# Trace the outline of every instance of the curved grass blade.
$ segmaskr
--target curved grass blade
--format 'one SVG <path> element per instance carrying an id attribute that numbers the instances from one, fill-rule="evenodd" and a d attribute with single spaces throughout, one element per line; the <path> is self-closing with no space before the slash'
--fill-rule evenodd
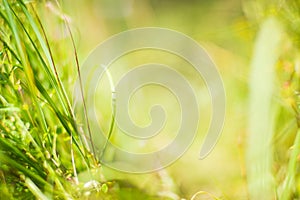
<path id="1" fill-rule="evenodd" d="M 66 27 L 70 36 L 74 52 L 75 59 L 76 63 L 76 65 L 79 81 L 80 89 L 81 93 L 81 97 L 83 104 L 84 114 L 86 121 L 89 137 L 91 141 L 92 148 L 92 152 L 95 157 L 96 154 L 94 153 L 96 153 L 92 137 L 91 131 L 88 114 L 87 115 L 87 110 L 86 103 L 83 91 L 83 88 L 81 75 L 79 61 L 74 39 L 72 32 L 67 19 L 65 15 L 63 14 L 62 14 L 64 21 Z M 61 9 L 59 2 L 56 0 L 56 2 L 59 8 Z M 95 165 L 97 165 L 96 160 L 93 161 L 95 161 Z"/>
<path id="2" fill-rule="evenodd" d="M 246 148 L 247 170 L 247 177 L 250 199 L 262 199 L 267 200 L 276 199 L 274 178 L 272 172 L 273 152 L 272 147 L 274 108 L 272 103 L 275 72 L 275 64 L 279 56 L 279 45 L 282 37 L 282 33 L 280 25 L 275 18 L 268 18 L 262 25 L 255 42 L 254 53 L 251 65 L 250 88 L 250 103 L 248 131 L 249 131 L 247 149 Z"/>

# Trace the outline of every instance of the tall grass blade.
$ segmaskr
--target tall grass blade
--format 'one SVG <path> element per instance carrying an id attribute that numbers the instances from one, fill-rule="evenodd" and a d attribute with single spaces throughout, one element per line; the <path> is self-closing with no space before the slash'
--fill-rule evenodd
<path id="1" fill-rule="evenodd" d="M 261 199 L 268 200 L 275 199 L 275 185 L 272 173 L 273 152 L 272 149 L 273 123 L 274 113 L 272 113 L 272 98 L 274 90 L 275 65 L 279 55 L 279 46 L 282 36 L 281 27 L 275 18 L 268 18 L 262 24 L 256 39 L 251 66 L 250 83 L 250 100 L 248 132 L 248 141 L 246 153 L 247 169 L 247 175 L 248 187 L 250 198 L 254 200 Z"/>
<path id="2" fill-rule="evenodd" d="M 88 134 L 91 141 L 92 152 L 95 159 L 96 152 L 93 141 L 92 136 L 89 120 L 89 115 L 88 117 L 86 103 L 83 90 L 83 86 L 82 81 L 80 68 L 78 56 L 76 47 L 74 39 L 70 26 L 66 17 L 63 13 L 62 16 L 64 20 L 65 25 L 70 36 L 72 45 L 73 47 L 75 60 L 77 72 L 78 74 L 80 89 L 81 93 L 81 97 L 83 104 L 83 109 L 86 122 L 87 126 Z M 58 7 L 62 10 L 58 1 L 56 0 L 56 3 Z M 94 160 L 94 161 L 97 166 L 96 160 Z"/>

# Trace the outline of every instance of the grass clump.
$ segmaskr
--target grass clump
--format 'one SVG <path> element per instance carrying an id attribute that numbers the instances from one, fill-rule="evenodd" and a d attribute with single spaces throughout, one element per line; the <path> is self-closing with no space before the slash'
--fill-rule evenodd
<path id="1" fill-rule="evenodd" d="M 93 143 L 89 134 L 89 126 L 85 134 L 83 128 L 77 124 L 89 124 L 86 114 L 83 122 L 79 121 L 75 116 L 69 96 L 72 88 L 65 87 L 63 83 L 71 76 L 80 77 L 79 63 L 74 41 L 67 17 L 56 13 L 58 20 L 64 28 L 65 33 L 72 47 L 68 50 L 73 52 L 73 63 L 56 62 L 56 59 L 68 59 L 63 57 L 60 51 L 53 51 L 60 49 L 59 44 L 51 39 L 42 23 L 41 14 L 38 8 L 45 6 L 44 2 L 16 0 L 1 0 L 0 5 L 0 131 L 0 197 L 11 199 L 128 199 L 136 198 L 141 199 L 172 199 L 168 195 L 178 196 L 169 191 L 164 194 L 157 192 L 148 193 L 137 186 L 125 182 L 114 180 L 109 181 L 104 178 L 101 165 L 94 155 Z M 55 13 L 61 9 L 58 2 L 57 4 Z M 159 186 L 163 182 L 163 178 L 157 182 Z M 157 190 L 165 190 L 163 186 Z M 92 145 L 86 145 L 87 140 Z M 84 96 L 81 96 L 84 103 Z M 53 4 L 50 9 L 54 9 Z"/>
<path id="2" fill-rule="evenodd" d="M 35 4 L 31 2 L 25 3 L 20 0 L 13 1 L 3 0 L 0 4 L 0 21 L 1 25 L 0 34 L 1 61 L 0 66 L 0 144 L 0 184 L 5 196 L 12 198 L 32 199 L 34 195 L 38 199 L 59 198 L 66 199 L 80 197 L 81 186 L 77 177 L 78 171 L 83 171 L 99 167 L 90 151 L 81 141 L 82 134 L 78 129 L 75 116 L 72 109 L 71 104 L 61 80 L 53 56 L 46 33 L 35 8 Z"/>

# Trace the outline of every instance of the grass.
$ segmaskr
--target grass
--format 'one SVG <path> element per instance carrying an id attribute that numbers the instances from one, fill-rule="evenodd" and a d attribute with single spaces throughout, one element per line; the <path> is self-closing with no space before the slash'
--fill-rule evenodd
<path id="1" fill-rule="evenodd" d="M 279 199 L 286 200 L 299 198 L 299 146 L 299 99 L 298 95 L 299 87 L 299 72 L 297 72 L 297 59 L 294 53 L 299 51 L 298 45 L 295 41 L 295 29 L 291 32 L 291 19 L 289 15 L 293 15 L 292 24 L 299 19 L 298 13 L 297 1 L 292 1 L 290 5 L 282 1 L 280 5 L 272 4 L 265 7 L 265 18 L 260 19 L 260 27 L 255 44 L 252 61 L 252 71 L 250 79 L 250 90 L 249 131 L 247 151 L 247 176 L 250 199 Z"/>
<path id="2" fill-rule="evenodd" d="M 274 88 L 275 64 L 279 56 L 279 51 L 278 51 L 282 37 L 282 31 L 276 19 L 270 18 L 263 23 L 260 31 L 258 34 L 255 45 L 252 63 L 252 70 L 250 78 L 250 94 L 249 127 L 249 131 L 247 153 L 247 172 L 248 184 L 250 195 L 250 199 L 274 199 L 275 195 L 275 189 L 274 178 L 272 174 L 273 151 L 272 140 L 274 129 L 274 112 L 274 104 L 272 103 L 272 99 Z M 273 33 L 270 38 L 269 31 Z"/>
<path id="3" fill-rule="evenodd" d="M 63 66 L 58 58 L 64 60 L 68 57 L 61 57 L 58 46 L 49 35 L 37 8 L 44 3 L 19 0 L 1 0 L 0 7 L 0 166 L 0 198 L 17 199 L 149 199 L 178 199 L 181 193 L 175 194 L 176 176 L 173 181 L 166 171 L 159 172 L 150 178 L 151 186 L 145 185 L 144 190 L 137 186 L 142 183 L 142 177 L 136 177 L 135 185 L 123 180 L 130 180 L 128 173 L 122 180 L 115 180 L 102 172 L 102 165 L 94 156 L 95 152 L 92 141 L 90 146 L 85 145 L 86 138 L 91 139 L 89 127 L 85 133 L 78 124 L 89 124 L 89 119 L 85 113 L 84 122 L 76 118 L 70 96 L 71 90 L 66 83 L 66 76 L 80 76 L 80 69 L 77 51 L 71 29 L 67 19 L 64 15 L 46 17 L 56 17 L 63 25 L 72 50 L 72 61 Z M 300 198 L 299 156 L 300 151 L 299 107 L 300 103 L 299 40 L 300 8 L 297 0 L 287 3 L 283 2 L 270 4 L 266 3 L 257 4 L 263 11 L 258 18 L 249 17 L 250 23 L 258 25 L 253 51 L 249 84 L 249 103 L 247 146 L 243 147 L 246 151 L 246 174 L 249 199 L 278 199 L 287 200 Z M 204 190 L 197 191 L 190 199 L 197 199 L 205 196 L 215 199 L 230 199 Z M 114 119 L 113 115 L 108 131 L 108 135 L 112 134 Z M 74 72 L 69 74 L 63 73 L 66 69 Z M 154 192 L 145 192 L 155 186 Z M 58 3 L 56 9 L 61 10 Z M 85 102 L 82 94 L 82 102 Z"/>
<path id="4" fill-rule="evenodd" d="M 53 197 L 60 196 L 68 199 L 74 191 L 67 189 L 78 185 L 77 169 L 89 169 L 95 166 L 96 162 L 89 150 L 83 145 L 80 139 L 82 134 L 78 129 L 75 117 L 58 72 L 46 34 L 32 3 L 25 5 L 23 1 L 15 1 L 9 2 L 5 0 L 1 4 L 1 38 L 2 46 L 1 73 L 2 77 L 1 96 L 1 157 L 1 170 L 3 174 L 2 184 L 8 191 L 13 190 L 10 194 L 23 197 L 35 195 L 43 199 L 47 197 L 42 193 L 50 193 Z"/>
<path id="5" fill-rule="evenodd" d="M 21 0 L 12 1 L 3 0 L 0 5 L 0 23 L 1 55 L 0 120 L 0 182 L 1 198 L 18 199 L 113 199 L 123 198 L 128 199 L 135 197 L 142 199 L 168 199 L 168 195 L 150 194 L 135 187 L 113 181 L 108 181 L 102 176 L 100 163 L 94 156 L 93 141 L 89 147 L 83 141 L 87 140 L 92 141 L 89 128 L 87 133 L 83 133 L 78 125 L 83 123 L 76 119 L 68 93 L 60 76 L 62 66 L 57 65 L 54 57 L 56 56 L 55 47 L 51 46 L 52 41 L 48 36 L 37 11 L 39 3 L 29 2 L 25 3 Z M 74 55 L 74 67 L 80 80 L 79 62 L 73 37 L 67 20 L 63 14 L 62 22 L 67 30 Z M 85 115 L 86 124 L 90 124 L 86 115 Z M 81 96 L 83 103 L 85 96 Z M 60 9 L 59 4 L 56 8 Z"/>

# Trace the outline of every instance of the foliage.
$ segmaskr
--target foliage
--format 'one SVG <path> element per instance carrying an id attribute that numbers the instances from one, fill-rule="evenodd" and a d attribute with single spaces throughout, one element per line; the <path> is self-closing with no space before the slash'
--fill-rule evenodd
<path id="1" fill-rule="evenodd" d="M 94 157 L 93 148 L 86 146 L 84 142 L 88 133 L 84 133 L 78 124 L 83 124 L 75 115 L 72 107 L 73 103 L 70 99 L 72 89 L 68 80 L 80 75 L 77 50 L 67 17 L 61 13 L 58 2 L 54 13 L 44 13 L 39 8 L 44 9 L 45 2 L 16 0 L 1 0 L 0 5 L 0 194 L 0 199 L 147 199 L 180 199 L 173 191 L 173 186 L 165 186 L 163 181 L 168 182 L 170 177 L 167 173 L 157 172 L 144 188 L 139 187 L 141 177 L 129 184 L 129 175 L 114 175 L 124 178 L 107 178 L 99 161 Z M 299 55 L 300 5 L 298 0 L 284 1 L 269 1 L 243 1 L 244 21 L 251 26 L 246 35 L 256 35 L 253 49 L 250 67 L 249 97 L 244 105 L 250 104 L 249 112 L 242 110 L 247 113 L 248 125 L 247 145 L 241 147 L 246 151 L 246 175 L 249 198 L 254 199 L 300 199 L 299 159 L 300 151 L 300 59 Z M 73 55 L 67 55 L 61 46 L 47 30 L 43 20 L 48 18 L 61 25 Z M 226 199 L 225 195 L 218 198 L 211 192 L 199 190 L 190 198 L 195 199 L 205 195 L 217 199 Z M 237 89 L 233 89 L 237 96 L 248 96 Z M 151 1 L 153 5 L 159 7 L 158 1 Z M 223 80 L 230 82 L 231 74 Z M 181 174 L 187 174 L 190 169 L 185 169 Z M 181 9 L 189 10 L 190 6 L 185 6 Z M 143 10 L 149 9 L 141 3 Z M 233 33 L 221 32 L 227 36 Z M 178 1 L 180 9 L 183 3 Z M 44 14 L 45 18 L 39 17 Z M 216 3 L 213 1 L 208 5 Z"/>

